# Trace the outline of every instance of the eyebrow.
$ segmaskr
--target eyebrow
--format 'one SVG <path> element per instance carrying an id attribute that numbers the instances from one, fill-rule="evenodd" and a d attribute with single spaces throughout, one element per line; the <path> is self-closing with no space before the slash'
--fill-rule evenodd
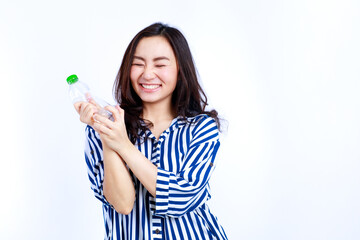
<path id="1" fill-rule="evenodd" d="M 153 61 L 166 60 L 170 61 L 170 59 L 164 56 L 159 56 L 161 57 L 157 57 L 153 59 Z"/>
<path id="2" fill-rule="evenodd" d="M 161 57 L 157 57 L 152 60 L 155 61 L 166 60 L 170 61 L 170 59 L 169 58 L 164 56 L 159 56 Z M 138 59 L 144 61 L 146 60 L 142 57 L 138 56 L 137 56 L 132 57 L 135 59 Z"/>

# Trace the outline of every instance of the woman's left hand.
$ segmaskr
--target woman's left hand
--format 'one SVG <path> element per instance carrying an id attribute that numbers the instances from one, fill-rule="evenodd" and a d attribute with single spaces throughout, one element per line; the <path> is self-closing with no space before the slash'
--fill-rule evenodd
<path id="1" fill-rule="evenodd" d="M 111 112 L 115 121 L 112 121 L 107 118 L 100 115 L 96 113 L 93 118 L 94 118 L 95 122 L 93 125 L 94 129 L 98 132 L 103 143 L 113 150 L 119 152 L 120 148 L 127 145 L 130 141 L 127 134 L 125 122 L 124 118 L 125 114 L 124 110 L 117 105 L 116 107 L 110 106 L 105 107 L 105 109 Z"/>

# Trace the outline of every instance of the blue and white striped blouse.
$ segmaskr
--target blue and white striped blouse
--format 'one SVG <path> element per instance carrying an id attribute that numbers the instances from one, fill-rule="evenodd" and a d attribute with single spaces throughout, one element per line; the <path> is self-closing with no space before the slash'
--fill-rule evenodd
<path id="1" fill-rule="evenodd" d="M 189 239 L 227 239 L 226 234 L 214 215 L 210 211 L 206 203 L 211 197 L 208 183 L 215 166 L 215 157 L 220 145 L 218 128 L 214 119 L 204 114 L 189 118 L 188 121 L 175 118 L 168 129 L 162 133 L 158 141 L 150 130 L 140 133 L 140 137 L 148 136 L 147 140 L 139 139 L 135 145 L 158 169 L 156 188 L 156 199 L 152 196 L 136 177 L 130 172 L 135 186 L 136 198 L 132 212 L 128 215 L 118 214 L 103 196 L 103 182 L 104 172 L 102 154 L 102 146 L 99 136 L 90 126 L 86 126 L 86 137 L 85 156 L 91 188 L 94 192 L 96 197 L 103 203 L 103 214 L 105 226 L 105 239 L 127 239 L 131 240 L 170 239 L 178 240 Z"/>

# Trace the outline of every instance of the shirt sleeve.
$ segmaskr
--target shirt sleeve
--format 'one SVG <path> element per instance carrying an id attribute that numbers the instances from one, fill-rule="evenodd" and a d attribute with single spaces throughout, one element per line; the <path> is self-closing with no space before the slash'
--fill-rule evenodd
<path id="1" fill-rule="evenodd" d="M 215 166 L 215 157 L 220 145 L 219 138 L 219 132 L 215 121 L 212 118 L 208 117 L 196 125 L 192 131 L 193 137 L 191 141 L 185 157 L 182 170 L 178 173 L 173 173 L 158 167 L 158 173 L 156 187 L 156 194 L 155 203 L 153 207 L 154 213 L 160 215 L 167 215 L 173 217 L 179 217 L 191 211 L 204 204 L 210 197 L 209 186 L 208 182 Z"/>
<path id="2" fill-rule="evenodd" d="M 88 125 L 85 130 L 86 135 L 85 148 L 85 160 L 86 160 L 88 176 L 90 181 L 90 186 L 94 193 L 95 197 L 99 199 L 101 202 L 109 207 L 113 207 L 106 199 L 103 193 L 104 168 L 103 163 L 103 155 L 102 144 L 99 136 L 93 128 Z"/>

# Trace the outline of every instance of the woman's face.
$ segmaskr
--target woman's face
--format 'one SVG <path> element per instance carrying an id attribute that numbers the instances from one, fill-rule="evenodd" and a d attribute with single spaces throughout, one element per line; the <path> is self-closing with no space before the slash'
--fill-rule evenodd
<path id="1" fill-rule="evenodd" d="M 178 71 L 177 62 L 173 51 L 169 43 L 164 37 L 155 36 L 153 37 L 146 37 L 141 39 L 136 48 L 130 74 L 131 83 L 135 91 L 142 100 L 144 104 L 155 104 L 162 103 L 171 104 L 171 97 L 177 82 Z"/>

